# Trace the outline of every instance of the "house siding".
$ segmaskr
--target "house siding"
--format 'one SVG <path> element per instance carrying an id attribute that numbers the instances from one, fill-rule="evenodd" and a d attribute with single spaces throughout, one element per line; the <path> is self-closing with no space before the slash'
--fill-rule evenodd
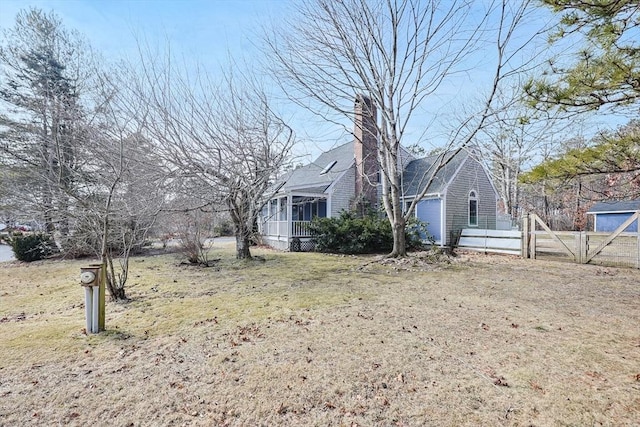
<path id="1" fill-rule="evenodd" d="M 496 193 L 485 170 L 479 163 L 468 157 L 464 162 L 447 189 L 447 194 L 445 200 L 445 212 L 446 218 L 445 237 L 447 246 L 451 243 L 451 231 L 457 231 L 468 227 L 468 197 L 471 190 L 476 190 L 478 201 L 478 228 L 495 229 L 496 225 Z"/>
<path id="2" fill-rule="evenodd" d="M 355 166 L 351 166 L 345 173 L 334 185 L 330 194 L 331 200 L 330 217 L 337 217 L 342 210 L 349 210 L 351 202 L 354 196 L 355 186 Z"/>
<path id="3" fill-rule="evenodd" d="M 262 235 L 262 243 L 271 247 L 275 249 L 285 251 L 289 250 L 289 237 L 270 236 Z"/>

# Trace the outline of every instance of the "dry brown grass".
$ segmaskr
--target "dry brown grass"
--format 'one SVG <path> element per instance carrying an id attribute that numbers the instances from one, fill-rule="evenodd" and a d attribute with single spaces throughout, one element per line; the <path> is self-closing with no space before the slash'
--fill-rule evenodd
<path id="1" fill-rule="evenodd" d="M 638 425 L 640 409 L 640 271 L 468 254 L 447 265 L 429 266 L 422 261 L 377 263 L 370 258 L 254 251 L 266 260 L 247 263 L 231 261 L 231 248 L 221 248 L 214 256 L 223 258 L 216 268 L 181 267 L 174 254 L 133 260 L 129 304 L 107 304 L 107 332 L 92 336 L 84 335 L 83 293 L 78 283 L 79 268 L 87 262 L 58 261 L 0 264 L 0 425 L 95 425 L 374 426 L 458 426 Z"/>

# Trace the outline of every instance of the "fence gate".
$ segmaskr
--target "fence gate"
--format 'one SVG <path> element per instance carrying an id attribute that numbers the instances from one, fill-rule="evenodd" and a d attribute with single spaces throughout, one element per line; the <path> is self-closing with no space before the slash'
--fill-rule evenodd
<path id="1" fill-rule="evenodd" d="M 624 232 L 625 229 L 635 221 L 640 219 L 640 210 L 629 218 L 611 233 L 605 232 L 578 232 L 556 231 L 551 230 L 538 215 L 531 213 L 523 222 L 522 254 L 523 258 L 554 257 L 567 258 L 578 263 L 612 264 L 640 268 L 640 232 Z"/>

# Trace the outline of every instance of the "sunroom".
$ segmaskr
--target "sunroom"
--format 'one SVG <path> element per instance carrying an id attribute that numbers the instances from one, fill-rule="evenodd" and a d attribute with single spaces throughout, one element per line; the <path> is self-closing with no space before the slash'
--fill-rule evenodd
<path id="1" fill-rule="evenodd" d="M 272 199 L 263 207 L 260 224 L 262 237 L 265 243 L 273 247 L 284 250 L 309 250 L 311 235 L 309 229 L 309 224 L 314 217 L 327 217 L 327 194 L 292 192 Z M 302 245 L 304 247 L 295 246 L 291 245 Z"/>

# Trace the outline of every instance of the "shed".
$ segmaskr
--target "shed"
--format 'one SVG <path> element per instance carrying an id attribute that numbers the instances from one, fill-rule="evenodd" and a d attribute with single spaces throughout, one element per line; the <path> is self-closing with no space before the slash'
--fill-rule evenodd
<path id="1" fill-rule="evenodd" d="M 613 201 L 605 201 L 596 203 L 586 214 L 594 216 L 594 231 L 599 232 L 613 232 L 636 212 L 640 210 L 640 198 L 635 200 Z M 634 220 L 623 232 L 638 232 L 638 220 Z"/>

